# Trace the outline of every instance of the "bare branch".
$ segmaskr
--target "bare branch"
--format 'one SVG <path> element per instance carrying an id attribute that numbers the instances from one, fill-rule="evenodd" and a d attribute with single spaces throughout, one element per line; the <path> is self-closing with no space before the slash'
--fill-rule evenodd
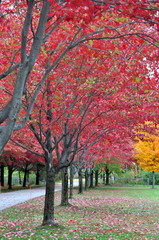
<path id="1" fill-rule="evenodd" d="M 72 44 L 71 48 L 72 48 L 83 42 L 85 42 L 91 40 L 110 40 L 122 38 L 128 36 L 137 36 L 144 39 L 144 40 L 148 42 L 152 45 L 158 48 L 159 48 L 159 46 L 156 45 L 158 44 L 155 44 L 148 39 L 150 39 L 154 41 L 155 43 L 159 43 L 159 41 L 156 39 L 147 34 L 143 33 L 136 32 L 134 33 L 129 33 L 123 34 L 112 36 L 108 37 L 110 36 L 100 37 L 95 37 L 93 36 L 99 34 L 104 33 L 104 30 L 99 30 L 101 31 L 96 31 L 85 35 L 83 36 L 75 42 L 73 43 Z M 144 38 L 145 37 L 147 38 Z"/>
<path id="2" fill-rule="evenodd" d="M 31 22 L 32 16 L 32 12 L 35 0 L 34 2 L 34 0 L 30 0 L 28 4 L 28 7 L 25 20 L 22 31 L 22 40 L 21 51 L 22 49 L 21 54 L 21 62 L 24 62 L 26 59 L 26 53 L 27 41 L 27 37 L 29 30 L 29 29 Z"/>
<path id="3" fill-rule="evenodd" d="M 18 63 L 12 66 L 5 72 L 1 74 L 0 75 L 0 80 L 6 77 L 7 76 L 20 66 L 20 63 Z"/>
<path id="4" fill-rule="evenodd" d="M 0 111 L 0 123 L 3 123 L 8 117 L 8 115 L 10 111 L 12 105 L 12 101 L 13 100 L 9 101 L 5 107 Z"/>
<path id="5" fill-rule="evenodd" d="M 47 1 L 43 1 L 43 4 L 40 16 L 39 22 L 36 33 L 35 34 L 34 40 L 32 46 L 29 58 L 30 71 L 31 70 L 39 53 L 41 46 L 43 42 L 43 37 L 46 25 L 48 12 L 49 12 L 49 2 Z"/>
<path id="6" fill-rule="evenodd" d="M 17 145 L 26 150 L 38 156 L 44 157 L 44 154 L 41 154 L 30 149 L 16 141 L 11 138 L 10 140 Z"/>

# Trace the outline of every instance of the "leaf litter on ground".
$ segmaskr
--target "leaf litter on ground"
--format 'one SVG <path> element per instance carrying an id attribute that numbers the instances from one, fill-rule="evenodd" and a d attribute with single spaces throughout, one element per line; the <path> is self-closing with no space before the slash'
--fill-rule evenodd
<path id="1" fill-rule="evenodd" d="M 60 206 L 60 192 L 56 192 L 55 209 L 55 221 L 57 225 L 41 226 L 43 214 L 44 197 L 40 197 L 20 204 L 8 209 L 1 211 L 0 234 L 0 239 L 3 240 L 13 239 L 42 240 L 54 240 L 87 239 L 96 240 L 100 239 L 117 240 L 131 239 L 138 240 L 152 240 L 158 239 L 159 233 L 159 190 L 142 187 L 138 188 L 132 187 L 119 188 L 105 187 L 101 186 L 87 191 L 83 194 L 79 194 L 75 190 L 74 198 L 70 200 L 71 205 L 67 207 Z"/>

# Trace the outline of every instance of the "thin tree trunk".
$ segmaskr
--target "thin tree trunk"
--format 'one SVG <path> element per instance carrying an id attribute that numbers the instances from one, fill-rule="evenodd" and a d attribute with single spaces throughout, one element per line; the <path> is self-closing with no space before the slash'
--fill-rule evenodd
<path id="1" fill-rule="evenodd" d="M 50 163 L 52 162 L 52 158 L 51 153 L 46 159 L 46 190 L 45 197 L 44 212 L 43 221 L 43 225 L 52 224 L 54 224 L 54 206 L 55 188 L 55 181 L 56 173 L 54 168 Z"/>
<path id="2" fill-rule="evenodd" d="M 8 166 L 8 189 L 12 189 L 12 179 L 13 167 L 12 166 Z"/>
<path id="3" fill-rule="evenodd" d="M 27 175 L 27 182 L 29 186 L 30 182 L 29 176 L 30 178 L 29 174 L 29 170 L 28 168 Z"/>
<path id="4" fill-rule="evenodd" d="M 109 185 L 109 181 L 110 173 L 109 169 L 107 167 L 105 168 L 106 180 L 105 185 Z"/>
<path id="5" fill-rule="evenodd" d="M 98 186 L 98 181 L 99 171 L 97 169 L 95 172 L 95 186 Z"/>
<path id="6" fill-rule="evenodd" d="M 4 166 L 5 165 L 1 164 L 0 177 L 1 186 L 4 186 Z"/>
<path id="7" fill-rule="evenodd" d="M 79 181 L 79 189 L 78 187 L 79 191 L 78 192 L 79 194 L 83 193 L 83 184 L 82 173 L 82 169 L 79 169 L 78 173 Z"/>
<path id="8" fill-rule="evenodd" d="M 93 188 L 93 181 L 94 173 L 92 169 L 91 168 L 90 179 L 90 188 Z"/>
<path id="9" fill-rule="evenodd" d="M 109 185 L 109 173 L 106 173 L 106 180 L 105 185 Z"/>
<path id="10" fill-rule="evenodd" d="M 155 186 L 155 173 L 156 172 L 152 171 L 152 187 L 154 190 Z"/>
<path id="11" fill-rule="evenodd" d="M 73 166 L 71 163 L 70 170 L 70 183 L 69 194 L 69 198 L 72 199 L 73 197 L 73 180 L 74 174 L 73 169 L 74 171 Z"/>
<path id="12" fill-rule="evenodd" d="M 88 186 L 88 181 L 89 177 L 88 170 L 87 168 L 85 171 L 85 190 L 87 190 Z"/>
<path id="13" fill-rule="evenodd" d="M 68 168 L 66 167 L 61 170 L 62 174 L 62 183 L 61 198 L 61 206 L 67 206 L 69 205 L 68 196 Z"/>
<path id="14" fill-rule="evenodd" d="M 28 164 L 26 164 L 25 167 L 24 174 L 23 183 L 23 187 L 26 187 L 27 178 L 28 168 Z"/>
<path id="15" fill-rule="evenodd" d="M 37 165 L 36 178 L 36 185 L 39 185 L 40 181 L 40 172 L 38 164 Z"/>
<path id="16" fill-rule="evenodd" d="M 19 181 L 20 186 L 22 182 L 21 179 L 21 171 L 19 169 L 18 173 Z"/>
<path id="17" fill-rule="evenodd" d="M 103 180 L 103 181 L 104 186 L 106 181 L 105 177 L 105 173 L 102 174 Z"/>

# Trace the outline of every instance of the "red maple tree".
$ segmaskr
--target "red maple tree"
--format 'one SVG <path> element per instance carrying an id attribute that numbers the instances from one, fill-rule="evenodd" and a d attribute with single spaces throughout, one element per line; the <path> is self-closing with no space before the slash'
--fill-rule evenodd
<path id="1" fill-rule="evenodd" d="M 146 108 L 150 108 L 155 102 L 154 108 L 159 108 L 154 99 L 157 94 L 157 82 L 156 77 L 158 73 L 156 69 L 158 41 L 158 20 L 157 15 L 158 3 L 131 1 L 126 2 L 106 1 L 54 1 L 45 0 L 36 2 L 32 0 L 27 3 L 22 1 L 10 3 L 1 2 L 2 15 L 1 20 L 3 24 L 2 35 L 7 41 L 3 42 L 3 51 L 2 56 L 3 62 L 1 79 L 5 79 L 1 84 L 1 90 L 4 97 L 2 102 L 3 108 L 0 115 L 2 125 L 0 129 L 1 133 L 0 144 L 2 150 L 14 129 L 21 128 L 29 117 L 29 125 L 40 145 L 46 162 L 47 176 L 45 210 L 43 224 L 49 224 L 53 222 L 53 212 L 54 208 L 53 199 L 55 173 L 60 169 L 69 166 L 77 153 L 94 145 L 104 138 L 109 141 L 115 131 L 127 133 L 127 127 L 142 119 L 154 117 Z M 13 32 L 7 30 L 13 28 Z M 22 37 L 20 41 L 20 31 Z M 154 74 L 149 74 L 150 70 Z"/>
<path id="2" fill-rule="evenodd" d="M 55 69 L 62 58 L 73 48 L 82 43 L 97 39 L 117 39 L 135 36 L 139 37 L 141 41 L 145 41 L 157 47 L 158 14 L 157 16 L 158 6 L 157 0 L 152 3 L 145 0 L 141 2 L 132 0 L 124 2 L 108 1 L 77 1 L 73 0 L 65 1 L 46 0 L 40 1 L 30 0 L 32 1 L 13 1 L 11 2 L 1 1 L 0 5 L 1 9 L 1 15 L 0 19 L 2 25 L 1 38 L 6 41 L 1 41 L 1 47 L 3 51 L 1 54 L 1 58 L 4 64 L 1 64 L 1 72 L 0 79 L 5 78 L 5 82 L 2 82 L 2 90 L 8 88 L 10 96 L 8 100 L 8 91 L 4 90 L 5 95 L 3 103 L 3 108 L 0 113 L 0 122 L 3 123 L 1 127 L 0 150 L 1 152 L 14 130 L 22 127 L 28 118 L 37 95 L 49 73 Z M 32 85 L 38 85 L 34 92 L 34 96 L 24 119 L 17 126 L 16 123 L 21 105 L 21 101 L 26 91 L 27 81 L 31 81 Z M 42 74 L 38 81 L 31 77 L 31 76 L 40 71 Z M 136 25 L 141 25 L 145 26 L 144 31 L 133 30 Z M 46 58 L 44 57 L 41 65 L 41 54 L 46 45 L 48 46 L 45 52 Z M 71 28 L 71 35 L 67 28 L 68 23 Z M 153 30 L 147 31 L 147 23 Z M 59 42 L 59 36 L 63 40 Z M 61 27 L 64 31 L 59 32 Z M 54 44 L 49 44 L 54 40 Z M 96 23 L 95 28 L 92 24 Z"/>

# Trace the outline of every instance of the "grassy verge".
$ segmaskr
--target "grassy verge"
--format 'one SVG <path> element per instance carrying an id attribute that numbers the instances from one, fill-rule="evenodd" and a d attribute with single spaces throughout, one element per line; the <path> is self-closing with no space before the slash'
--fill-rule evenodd
<path id="1" fill-rule="evenodd" d="M 98 240 L 102 239 L 117 240 L 131 239 L 138 240 L 148 240 L 159 239 L 159 189 L 151 189 L 147 187 L 99 187 L 88 191 L 80 195 L 75 192 L 74 199 L 70 200 L 71 206 L 69 207 L 59 207 L 60 197 L 60 192 L 56 192 L 56 203 L 55 214 L 56 222 L 60 225 L 56 226 L 41 226 L 43 210 L 44 197 L 37 198 L 33 200 L 23 203 L 11 208 L 1 211 L 0 234 L 0 240 L 12 239 L 19 240 L 17 239 L 36 240 L 60 240 L 85 239 Z"/>

